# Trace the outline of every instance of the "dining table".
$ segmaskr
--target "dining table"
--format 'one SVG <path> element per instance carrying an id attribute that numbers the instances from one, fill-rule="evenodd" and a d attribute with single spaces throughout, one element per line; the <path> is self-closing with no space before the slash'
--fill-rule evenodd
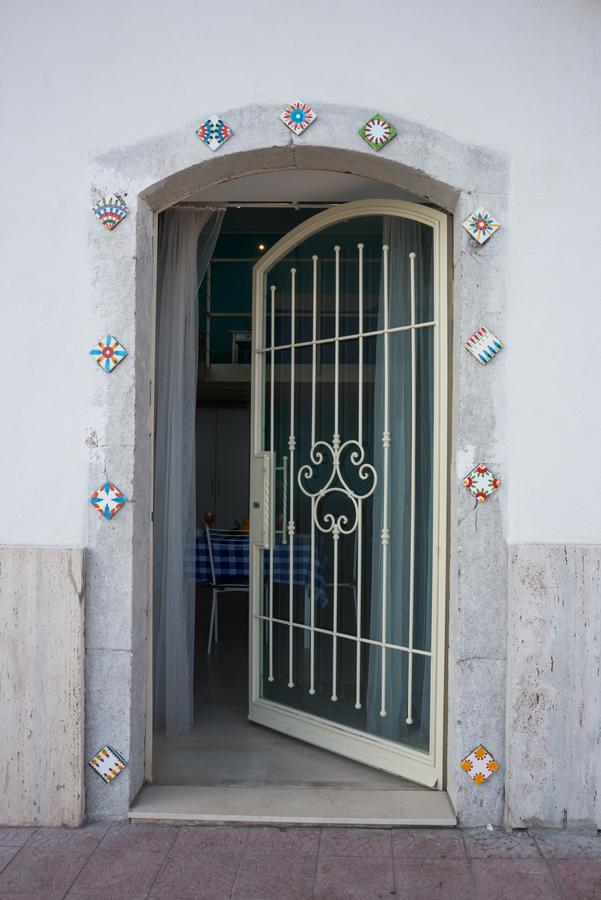
<path id="1" fill-rule="evenodd" d="M 281 538 L 277 539 L 273 547 L 273 582 L 289 585 L 291 552 L 293 558 L 292 567 L 294 583 L 303 585 L 305 589 L 305 596 L 310 597 L 312 576 L 311 555 L 311 538 L 307 535 L 297 534 L 294 538 L 294 542 L 283 542 Z M 239 531 L 229 541 L 226 535 L 220 534 L 219 540 L 211 544 L 216 579 L 225 581 L 229 578 L 249 578 L 249 539 L 241 539 Z M 211 582 L 211 568 L 206 533 L 197 534 L 193 562 L 193 580 L 200 583 Z M 314 585 L 316 602 L 322 609 L 328 605 L 328 594 L 320 555 L 315 548 L 313 563 L 315 576 Z M 263 555 L 265 580 L 269 580 L 271 564 L 269 550 L 264 550 Z"/>

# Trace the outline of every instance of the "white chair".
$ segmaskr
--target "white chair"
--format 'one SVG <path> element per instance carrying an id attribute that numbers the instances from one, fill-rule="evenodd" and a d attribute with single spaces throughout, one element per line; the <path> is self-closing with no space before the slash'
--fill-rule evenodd
<path id="1" fill-rule="evenodd" d="M 357 607 L 357 595 L 358 559 L 358 546 L 357 533 L 352 534 L 353 540 L 353 571 L 352 573 L 353 581 L 343 580 L 339 580 L 337 585 L 338 589 L 347 589 L 352 592 L 355 608 L 356 611 Z M 334 588 L 334 583 L 332 582 L 326 582 L 326 588 Z"/>
<path id="2" fill-rule="evenodd" d="M 236 576 L 220 577 L 216 576 L 214 556 L 224 549 L 229 551 L 238 549 L 242 557 L 245 543 L 248 547 L 249 537 L 247 532 L 236 530 L 213 529 L 205 523 L 205 531 L 211 576 L 210 583 L 212 590 L 212 599 L 207 652 L 210 656 L 213 642 L 218 643 L 218 600 L 219 594 L 228 592 L 249 590 L 249 581 L 248 576 Z"/>

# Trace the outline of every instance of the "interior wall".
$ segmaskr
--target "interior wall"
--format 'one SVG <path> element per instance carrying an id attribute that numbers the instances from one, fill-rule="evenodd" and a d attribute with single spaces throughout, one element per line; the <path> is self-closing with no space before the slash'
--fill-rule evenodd
<path id="1" fill-rule="evenodd" d="M 250 458 L 249 453 L 250 409 L 220 405 L 214 408 L 196 410 L 196 462 L 197 528 L 202 529 L 205 515 L 211 512 L 215 517 L 214 528 L 229 529 L 239 527 L 248 512 Z"/>
<path id="2" fill-rule="evenodd" d="M 601 193 L 601 131 L 598 126 L 600 5 L 584 0 L 562 3 L 510 0 L 502 5 L 476 6 L 469 0 L 446 4 L 431 0 L 417 4 L 380 0 L 370 16 L 359 1 L 327 3 L 311 0 L 283 7 L 274 0 L 224 6 L 181 0 L 174 8 L 132 0 L 112 0 L 92 6 L 71 0 L 46 5 L 29 2 L 2 5 L 2 31 L 7 37 L 0 65 L 6 89 L 2 99 L 3 139 L 0 149 L 3 208 L 10 211 L 0 248 L 0 280 L 4 304 L 5 340 L 0 361 L 4 383 L 13 385 L 3 400 L 2 468 L 10 474 L 4 485 L 0 543 L 82 545 L 87 539 L 87 441 L 95 424 L 86 409 L 87 351 L 99 337 L 97 321 L 90 316 L 90 290 L 87 275 L 87 232 L 91 211 L 87 166 L 88 156 L 198 123 L 203 115 L 258 102 L 273 105 L 273 115 L 299 93 L 314 105 L 319 117 L 307 135 L 324 135 L 330 127 L 323 103 L 354 105 L 389 111 L 463 140 L 506 151 L 512 171 L 509 219 L 513 250 L 511 263 L 497 272 L 510 285 L 506 346 L 509 406 L 505 426 L 510 447 L 505 481 L 509 495 L 508 535 L 512 542 L 600 542 L 601 524 L 596 499 L 601 491 L 601 471 L 595 455 L 601 439 L 601 420 L 590 413 L 589 385 L 595 384 L 601 274 L 588 232 L 580 226 Z M 296 19 L 309 29 L 300 49 L 291 55 L 290 23 Z M 587 474 L 587 485 L 575 502 L 573 479 L 565 476 L 576 462 Z M 188 137 L 199 158 L 210 155 L 196 140 L 192 129 Z M 99 194 L 127 186 L 117 183 L 93 185 Z M 56 514 L 55 496 L 61 496 L 61 515 Z"/>

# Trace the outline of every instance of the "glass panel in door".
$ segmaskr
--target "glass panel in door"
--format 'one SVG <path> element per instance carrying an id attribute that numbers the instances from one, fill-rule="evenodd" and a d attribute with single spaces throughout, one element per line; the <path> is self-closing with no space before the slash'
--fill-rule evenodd
<path id="1" fill-rule="evenodd" d="M 263 283 L 261 342 L 255 374 L 261 386 L 259 432 L 263 450 L 270 452 L 272 533 L 270 546 L 261 551 L 260 596 L 254 600 L 259 699 L 319 722 L 424 754 L 431 751 L 432 695 L 433 500 L 435 465 L 435 369 L 434 234 L 431 225 L 398 216 L 369 215 L 338 222 L 302 240 L 269 268 Z"/>

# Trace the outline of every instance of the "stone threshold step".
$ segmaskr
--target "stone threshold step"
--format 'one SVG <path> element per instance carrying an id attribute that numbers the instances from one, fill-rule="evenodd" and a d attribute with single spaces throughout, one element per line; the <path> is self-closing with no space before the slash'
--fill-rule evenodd
<path id="1" fill-rule="evenodd" d="M 456 818 L 446 793 L 442 791 L 422 789 L 403 791 L 274 787 L 262 788 L 152 785 L 148 784 L 142 788 L 129 812 L 129 820 L 133 823 L 156 823 L 175 822 L 196 824 L 225 823 L 323 825 L 398 826 L 456 826 Z"/>

